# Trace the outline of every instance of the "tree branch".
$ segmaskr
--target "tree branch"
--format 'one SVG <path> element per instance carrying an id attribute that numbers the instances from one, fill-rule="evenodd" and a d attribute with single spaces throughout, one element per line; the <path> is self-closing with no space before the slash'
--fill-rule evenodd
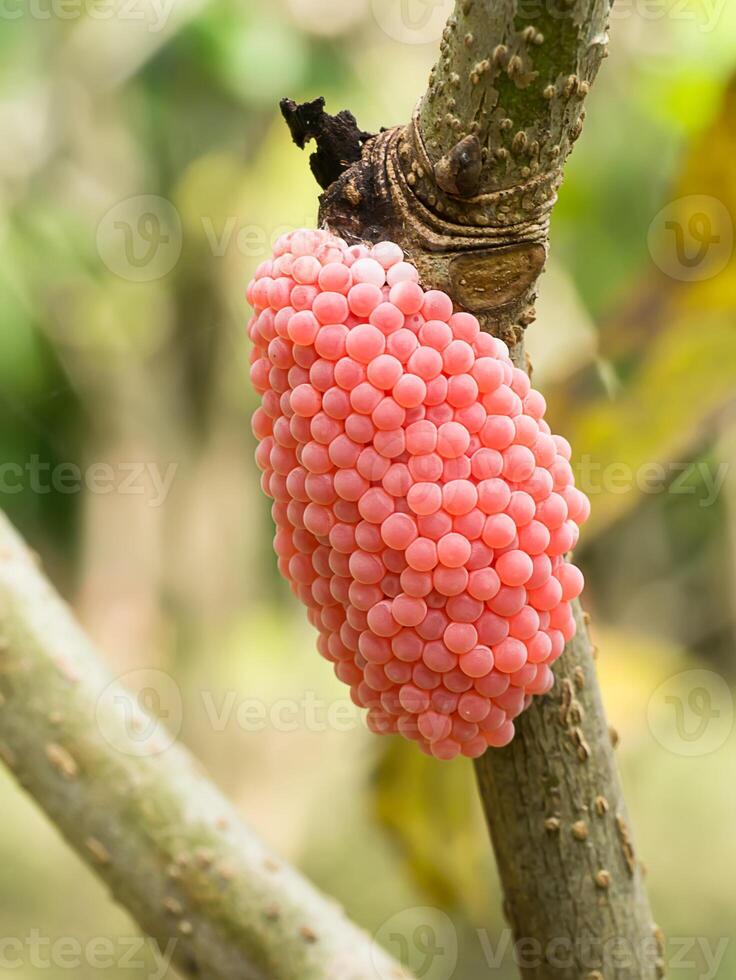
<path id="1" fill-rule="evenodd" d="M 167 953 L 184 976 L 214 980 L 375 980 L 376 976 L 411 978 L 342 913 L 338 907 L 268 849 L 241 822 L 233 807 L 198 771 L 188 752 L 177 746 L 155 745 L 162 731 L 106 673 L 78 626 L 40 573 L 20 539 L 0 513 L 0 756 L 77 852 L 109 886 L 114 896 Z M 146 731 L 155 732 L 150 738 L 136 737 Z"/>
<path id="2" fill-rule="evenodd" d="M 360 161 L 342 174 L 321 196 L 320 216 L 333 231 L 349 239 L 375 241 L 385 238 L 399 242 L 419 269 L 423 286 L 448 291 L 458 307 L 475 313 L 485 328 L 506 341 L 518 366 L 527 367 L 523 343 L 524 328 L 533 320 L 538 279 L 546 260 L 550 214 L 562 176 L 562 166 L 583 127 L 583 103 L 606 51 L 610 0 L 458 0 L 442 39 L 440 58 L 430 76 L 429 87 L 409 125 L 383 133 L 367 143 Z M 652 980 L 663 972 L 661 938 L 652 919 L 625 809 L 583 614 L 576 604 L 579 632 L 555 666 L 556 684 L 551 695 L 536 700 L 518 720 L 516 738 L 505 750 L 490 749 L 476 764 L 479 785 L 505 892 L 507 914 L 517 939 L 533 943 L 537 953 L 520 972 L 536 980 Z"/>
<path id="3" fill-rule="evenodd" d="M 473 194 L 490 194 L 504 188 L 514 190 L 516 205 L 529 212 L 548 208 L 565 160 L 582 129 L 583 115 L 582 106 L 607 47 L 606 25 L 611 4 L 606 0 L 505 0 L 491 4 L 486 0 L 465 0 L 459 4 L 444 33 L 440 58 L 430 76 L 429 88 L 421 102 L 418 119 L 422 137 L 433 166 L 450 153 L 465 134 L 478 140 L 484 164 Z M 525 201 L 525 193 L 533 185 L 536 195 Z M 478 202 L 487 207 L 492 201 Z"/>
<path id="4" fill-rule="evenodd" d="M 505 911 L 518 940 L 531 940 L 545 957 L 521 973 L 533 980 L 650 980 L 664 975 L 663 940 L 651 914 L 643 878 L 643 870 L 636 854 L 614 753 L 617 735 L 607 724 L 584 614 L 576 601 L 575 608 L 578 632 L 554 667 L 556 682 L 552 692 L 536 702 L 515 721 L 517 733 L 511 744 L 502 750 L 490 750 L 476 762 L 476 774 L 505 893 Z"/>

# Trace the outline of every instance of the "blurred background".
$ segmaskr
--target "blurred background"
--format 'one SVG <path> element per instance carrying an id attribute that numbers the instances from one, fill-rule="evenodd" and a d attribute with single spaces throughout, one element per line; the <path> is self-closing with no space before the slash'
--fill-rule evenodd
<path id="1" fill-rule="evenodd" d="M 429 980 L 516 977 L 495 874 L 468 763 L 432 764 L 409 745 L 369 736 L 315 646 L 304 616 L 276 574 L 268 503 L 260 493 L 248 418 L 256 403 L 247 381 L 245 285 L 280 231 L 316 221 L 316 185 L 279 116 L 278 99 L 325 97 L 332 112 L 348 106 L 368 131 L 404 122 L 423 89 L 451 3 L 434 0 L 3 0 L 0 21 L 0 503 L 39 555 L 114 670 L 158 707 L 258 831 Z M 736 0 L 621 0 L 611 23 L 611 51 L 589 100 L 587 126 L 569 164 L 552 227 L 552 253 L 529 342 L 536 382 L 548 399 L 550 424 L 573 442 L 580 483 L 594 509 L 578 549 L 609 717 L 620 734 L 619 758 L 657 920 L 668 936 L 671 976 L 725 980 L 736 975 L 736 764 L 734 718 L 736 588 L 736 264 L 732 255 L 736 201 Z M 20 978 L 165 977 L 149 948 L 129 951 L 135 928 L 4 772 L 0 774 L 0 975 Z M 112 941 L 112 959 L 89 953 L 99 938 Z"/>

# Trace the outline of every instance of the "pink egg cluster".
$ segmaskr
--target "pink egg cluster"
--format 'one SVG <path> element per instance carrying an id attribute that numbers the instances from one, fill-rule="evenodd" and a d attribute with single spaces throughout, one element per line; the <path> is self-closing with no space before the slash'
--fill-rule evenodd
<path id="1" fill-rule="evenodd" d="M 576 630 L 570 603 L 582 590 L 582 573 L 565 559 L 590 508 L 586 497 L 574 486 L 569 444 L 544 422 L 545 403 L 524 372 L 514 367 L 505 344 L 480 330 L 476 317 L 456 311 L 446 293 L 421 288 L 417 271 L 394 242 L 352 246 L 324 231 L 299 230 L 279 238 L 272 258 L 259 267 L 246 295 L 256 312 L 250 322 L 252 381 L 263 402 L 252 418 L 264 491 L 272 498 L 277 562 L 319 632 L 318 649 L 349 687 L 355 703 L 368 709 L 367 724 L 376 733 L 400 733 L 437 758 L 473 757 L 513 739 L 515 719 L 534 695 L 545 694 L 553 685 L 552 665 Z"/>

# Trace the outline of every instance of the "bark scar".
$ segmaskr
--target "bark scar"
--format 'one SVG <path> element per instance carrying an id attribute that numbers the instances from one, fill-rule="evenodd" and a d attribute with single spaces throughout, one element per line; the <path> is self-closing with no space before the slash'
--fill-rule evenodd
<path id="1" fill-rule="evenodd" d="M 472 134 L 459 141 L 447 155 L 442 157 L 435 166 L 434 171 L 436 181 L 440 188 L 450 194 L 465 198 L 471 198 L 479 192 L 482 172 L 482 160 L 480 143 L 476 135 Z"/>

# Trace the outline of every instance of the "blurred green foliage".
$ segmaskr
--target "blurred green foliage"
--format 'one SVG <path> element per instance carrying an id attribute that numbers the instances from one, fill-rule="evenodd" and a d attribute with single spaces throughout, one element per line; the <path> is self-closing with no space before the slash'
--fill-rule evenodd
<path id="1" fill-rule="evenodd" d="M 316 186 L 280 120 L 277 99 L 327 97 L 330 109 L 349 107 L 369 131 L 407 120 L 435 56 L 436 43 L 402 44 L 383 29 L 385 0 L 136 0 L 134 5 L 44 2 L 0 12 L 0 283 L 0 503 L 34 546 L 117 672 L 162 669 L 177 679 L 184 706 L 182 735 L 259 830 L 372 930 L 412 907 L 437 906 L 451 916 L 461 950 L 454 974 L 440 957 L 426 977 L 488 977 L 483 938 L 496 948 L 504 931 L 497 884 L 468 765 L 433 765 L 409 747 L 369 737 L 354 715 L 339 725 L 327 708 L 342 705 L 345 693 L 313 651 L 313 637 L 274 569 L 268 504 L 259 491 L 248 418 L 256 402 L 247 384 L 245 284 L 279 230 L 316 221 Z M 734 395 L 736 376 L 736 267 L 729 251 L 704 275 L 689 282 L 664 220 L 689 228 L 694 194 L 715 200 L 713 233 L 732 236 L 736 207 L 734 1 L 678 3 L 620 5 L 613 21 L 611 55 L 589 100 L 587 128 L 570 162 L 553 223 L 552 256 L 529 341 L 537 384 L 546 392 L 552 424 L 571 438 L 579 464 L 592 461 L 603 475 L 592 488 L 593 518 L 580 543 L 609 713 L 622 734 L 621 762 L 660 925 L 672 936 L 727 946 L 716 974 L 696 955 L 680 977 L 733 977 L 733 824 L 736 812 L 733 733 L 706 755 L 685 756 L 648 721 L 652 699 L 666 678 L 695 666 L 733 683 L 736 514 Z M 134 928 L 4 774 L 2 800 L 0 940 L 40 933 L 49 939 L 135 936 Z M 26 950 L 19 967 L 0 963 L 0 975 L 57 980 L 70 969 L 33 963 Z M 254 729 L 234 710 L 243 703 L 262 705 L 267 721 Z M 295 728 L 270 710 L 283 697 L 298 703 Z M 670 476 L 649 490 L 637 476 L 653 462 Z M 112 484 L 102 491 L 90 475 L 99 466 L 112 467 Z M 53 478 L 68 464 L 80 468 L 75 486 Z M 132 975 L 156 976 L 150 951 Z M 102 971 L 85 960 L 72 973 L 82 980 Z M 516 975 L 509 955 L 493 973 L 502 980 Z M 154 481 L 173 466 L 171 489 L 159 494 Z M 131 977 L 118 958 L 105 974 Z M 682 470 L 695 490 L 672 489 Z M 146 466 L 127 492 L 122 476 Z M 323 706 L 315 721 L 306 696 Z"/>

